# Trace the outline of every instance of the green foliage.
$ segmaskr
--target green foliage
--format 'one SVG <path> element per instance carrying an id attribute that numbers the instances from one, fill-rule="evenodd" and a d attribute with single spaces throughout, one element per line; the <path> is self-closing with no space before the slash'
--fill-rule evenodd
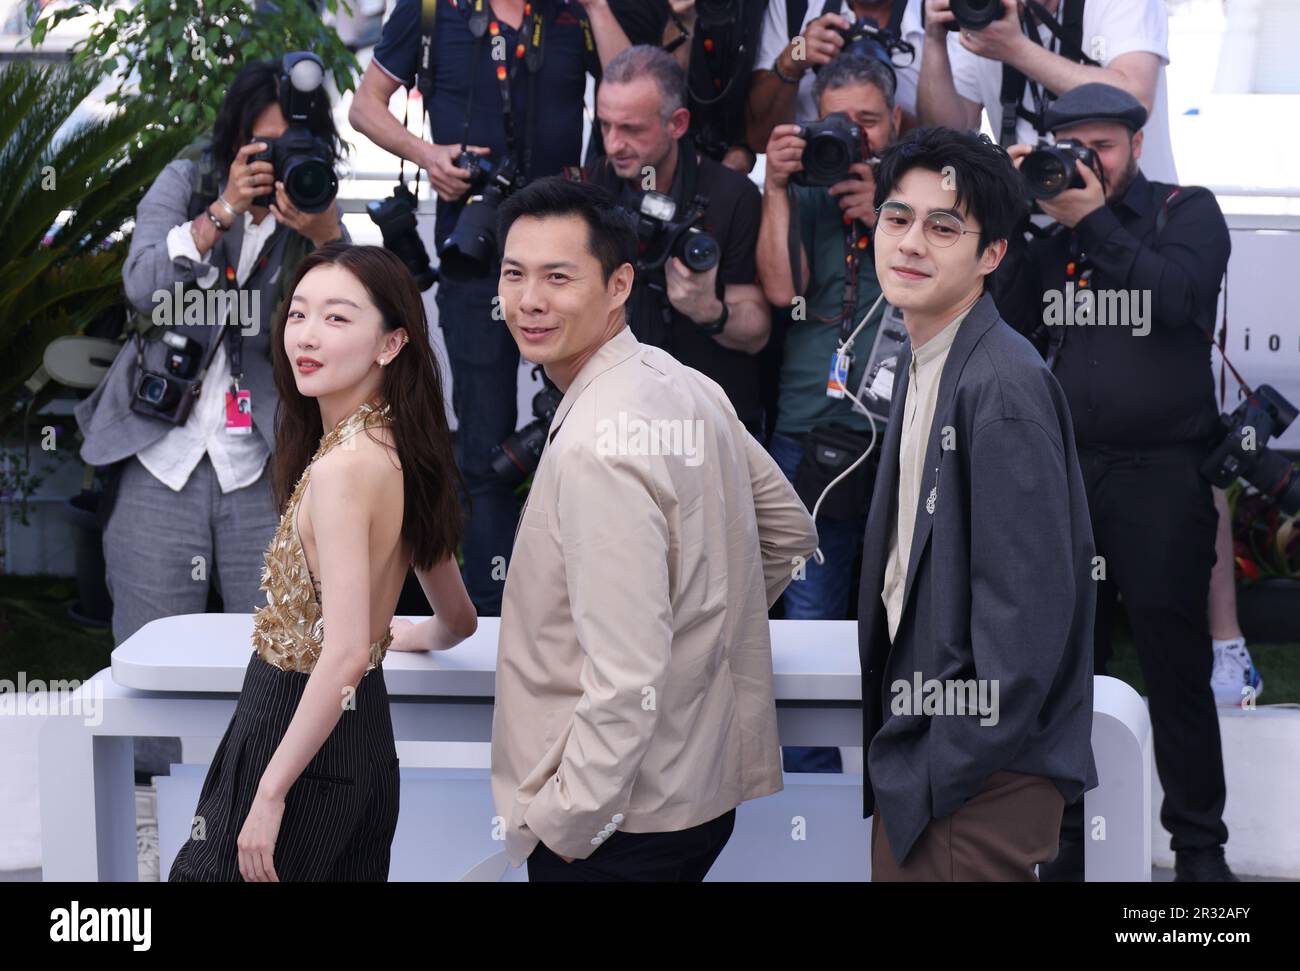
<path id="1" fill-rule="evenodd" d="M 129 243 L 122 229 L 133 217 L 140 199 L 159 172 L 195 133 L 185 129 L 161 129 L 157 104 L 139 98 L 109 118 L 84 122 L 58 134 L 103 75 L 64 64 L 53 66 L 18 61 L 0 73 L 0 182 L 7 190 L 0 197 L 0 343 L 7 351 L 0 359 L 0 427 L 6 422 L 22 384 L 39 369 L 46 345 L 58 337 L 78 333 L 97 315 L 121 299 L 121 269 Z M 148 146 L 142 144 L 140 133 L 151 126 L 161 130 Z"/>
<path id="2" fill-rule="evenodd" d="M 165 106 L 164 125 L 210 130 L 229 84 L 246 61 L 279 59 L 286 51 L 305 50 L 317 53 L 333 76 L 339 92 L 353 91 L 360 65 L 332 27 L 327 27 L 310 4 L 297 0 L 283 0 L 278 4 L 241 0 L 139 0 L 124 10 L 112 0 L 84 0 L 40 17 L 32 32 L 32 45 L 39 45 L 48 31 L 62 20 L 89 14 L 99 18 L 85 42 L 74 49 L 74 65 L 118 78 L 118 89 L 107 97 L 108 104 L 123 104 L 134 98 L 127 85 L 136 73 L 139 94 Z M 339 0 L 325 0 L 329 11 L 337 11 Z M 153 131 L 145 133 L 146 142 L 157 135 Z"/>

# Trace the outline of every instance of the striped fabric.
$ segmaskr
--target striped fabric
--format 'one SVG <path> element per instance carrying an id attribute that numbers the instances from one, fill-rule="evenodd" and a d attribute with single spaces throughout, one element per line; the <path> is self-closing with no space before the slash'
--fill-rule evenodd
<path id="1" fill-rule="evenodd" d="M 399 806 L 399 774 L 387 693 L 381 666 L 369 672 L 357 687 L 353 707 L 345 710 L 336 727 L 287 793 L 273 864 L 280 881 L 386 881 Z M 169 881 L 240 881 L 236 840 L 251 807 L 261 776 L 287 730 L 310 676 L 306 673 L 278 670 L 254 654 L 249 663 L 234 716 L 215 754 L 201 792 L 189 838 L 178 853 L 169 875 Z"/>

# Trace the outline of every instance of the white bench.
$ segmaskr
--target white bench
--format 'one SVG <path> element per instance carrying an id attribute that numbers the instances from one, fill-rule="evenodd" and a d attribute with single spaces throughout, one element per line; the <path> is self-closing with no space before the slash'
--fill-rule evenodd
<path id="1" fill-rule="evenodd" d="M 137 868 L 133 786 L 133 736 L 220 737 L 230 721 L 251 648 L 251 614 L 204 614 L 169 617 L 147 625 L 113 652 L 112 665 L 78 688 L 69 713 L 49 717 L 41 735 L 39 760 L 44 879 L 51 881 L 135 881 Z M 861 876 L 868 874 L 868 828 L 860 817 L 860 776 L 790 776 L 787 792 L 741 807 L 735 834 L 713 873 L 720 878 L 842 879 L 844 858 L 861 861 Z M 1104 829 L 1105 839 L 1089 839 L 1085 854 L 1089 880 L 1149 881 L 1151 853 L 1151 738 L 1146 706 L 1131 688 L 1113 678 L 1096 677 L 1092 744 L 1101 785 L 1086 796 L 1085 810 L 1090 832 Z M 861 746 L 860 680 L 856 624 L 851 621 L 773 621 L 772 636 L 779 733 L 783 745 Z M 428 654 L 389 653 L 384 665 L 395 736 L 399 741 L 482 742 L 490 741 L 498 619 L 482 618 L 475 636 L 448 652 Z M 809 839 L 791 850 L 791 814 L 805 809 L 837 813 L 820 831 L 834 830 L 834 838 Z M 410 784 L 434 785 L 439 775 L 414 770 Z M 449 838 L 441 828 L 430 839 Z M 856 834 L 861 845 L 845 847 Z"/>

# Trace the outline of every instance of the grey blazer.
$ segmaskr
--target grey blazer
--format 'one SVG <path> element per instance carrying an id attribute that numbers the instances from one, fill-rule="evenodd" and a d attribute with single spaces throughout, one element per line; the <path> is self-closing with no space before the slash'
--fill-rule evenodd
<path id="1" fill-rule="evenodd" d="M 895 388 L 865 533 L 859 607 L 865 760 L 864 816 L 880 808 L 890 845 L 900 866 L 929 821 L 950 815 L 975 794 L 992 771 L 1005 770 L 1052 778 L 1068 804 L 1098 783 L 1091 748 L 1094 610 L 1097 595 L 1091 571 L 1094 543 L 1068 408 L 1061 388 L 1030 343 L 1004 323 L 987 292 L 962 322 L 944 365 L 927 449 L 899 628 L 891 646 L 881 592 L 897 498 L 902 405 L 907 394 L 911 341 L 900 350 Z M 982 725 L 980 714 L 927 714 L 897 682 L 912 684 L 976 679 L 997 684 L 997 722 Z M 951 427 L 948 449 L 943 448 L 944 426 Z"/>
<path id="2" fill-rule="evenodd" d="M 136 212 L 136 224 L 122 274 L 126 296 L 135 309 L 151 315 L 154 307 L 153 293 L 160 290 L 171 292 L 178 281 L 186 291 L 199 288 L 195 278 L 207 268 L 184 258 L 169 259 L 166 238 L 172 228 L 185 222 L 194 174 L 194 162 L 178 159 L 168 163 L 145 194 Z M 74 411 L 84 438 L 80 457 L 90 465 L 107 466 L 138 453 L 165 435 L 173 426 L 167 422 L 130 411 L 138 374 L 134 341 L 127 342 L 100 384 Z M 243 386 L 251 391 L 254 426 L 270 447 L 274 447 L 277 400 L 271 366 L 271 326 L 275 311 L 273 299 L 288 237 L 295 231 L 280 223 L 263 247 L 265 262 L 258 265 L 243 286 L 244 291 L 259 291 L 259 322 L 255 335 L 249 327 L 242 339 Z M 239 217 L 209 253 L 209 262 L 224 275 L 227 265 L 237 268 L 244 235 L 243 216 Z M 206 322 L 172 325 L 176 331 L 196 340 L 207 351 L 223 330 Z M 145 368 L 161 371 L 166 349 L 160 341 L 144 341 Z M 344 240 L 349 238 L 339 211 L 339 220 Z M 219 183 L 224 191 L 225 177 Z"/>

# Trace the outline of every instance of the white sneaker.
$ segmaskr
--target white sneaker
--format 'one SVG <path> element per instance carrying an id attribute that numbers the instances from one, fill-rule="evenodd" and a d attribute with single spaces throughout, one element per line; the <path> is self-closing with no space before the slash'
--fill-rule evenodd
<path id="1" fill-rule="evenodd" d="M 1213 643 L 1214 656 L 1211 683 L 1217 705 L 1223 707 L 1241 707 L 1247 698 L 1256 699 L 1262 694 L 1262 678 L 1254 665 L 1243 639 L 1239 638 L 1234 640 Z"/>

